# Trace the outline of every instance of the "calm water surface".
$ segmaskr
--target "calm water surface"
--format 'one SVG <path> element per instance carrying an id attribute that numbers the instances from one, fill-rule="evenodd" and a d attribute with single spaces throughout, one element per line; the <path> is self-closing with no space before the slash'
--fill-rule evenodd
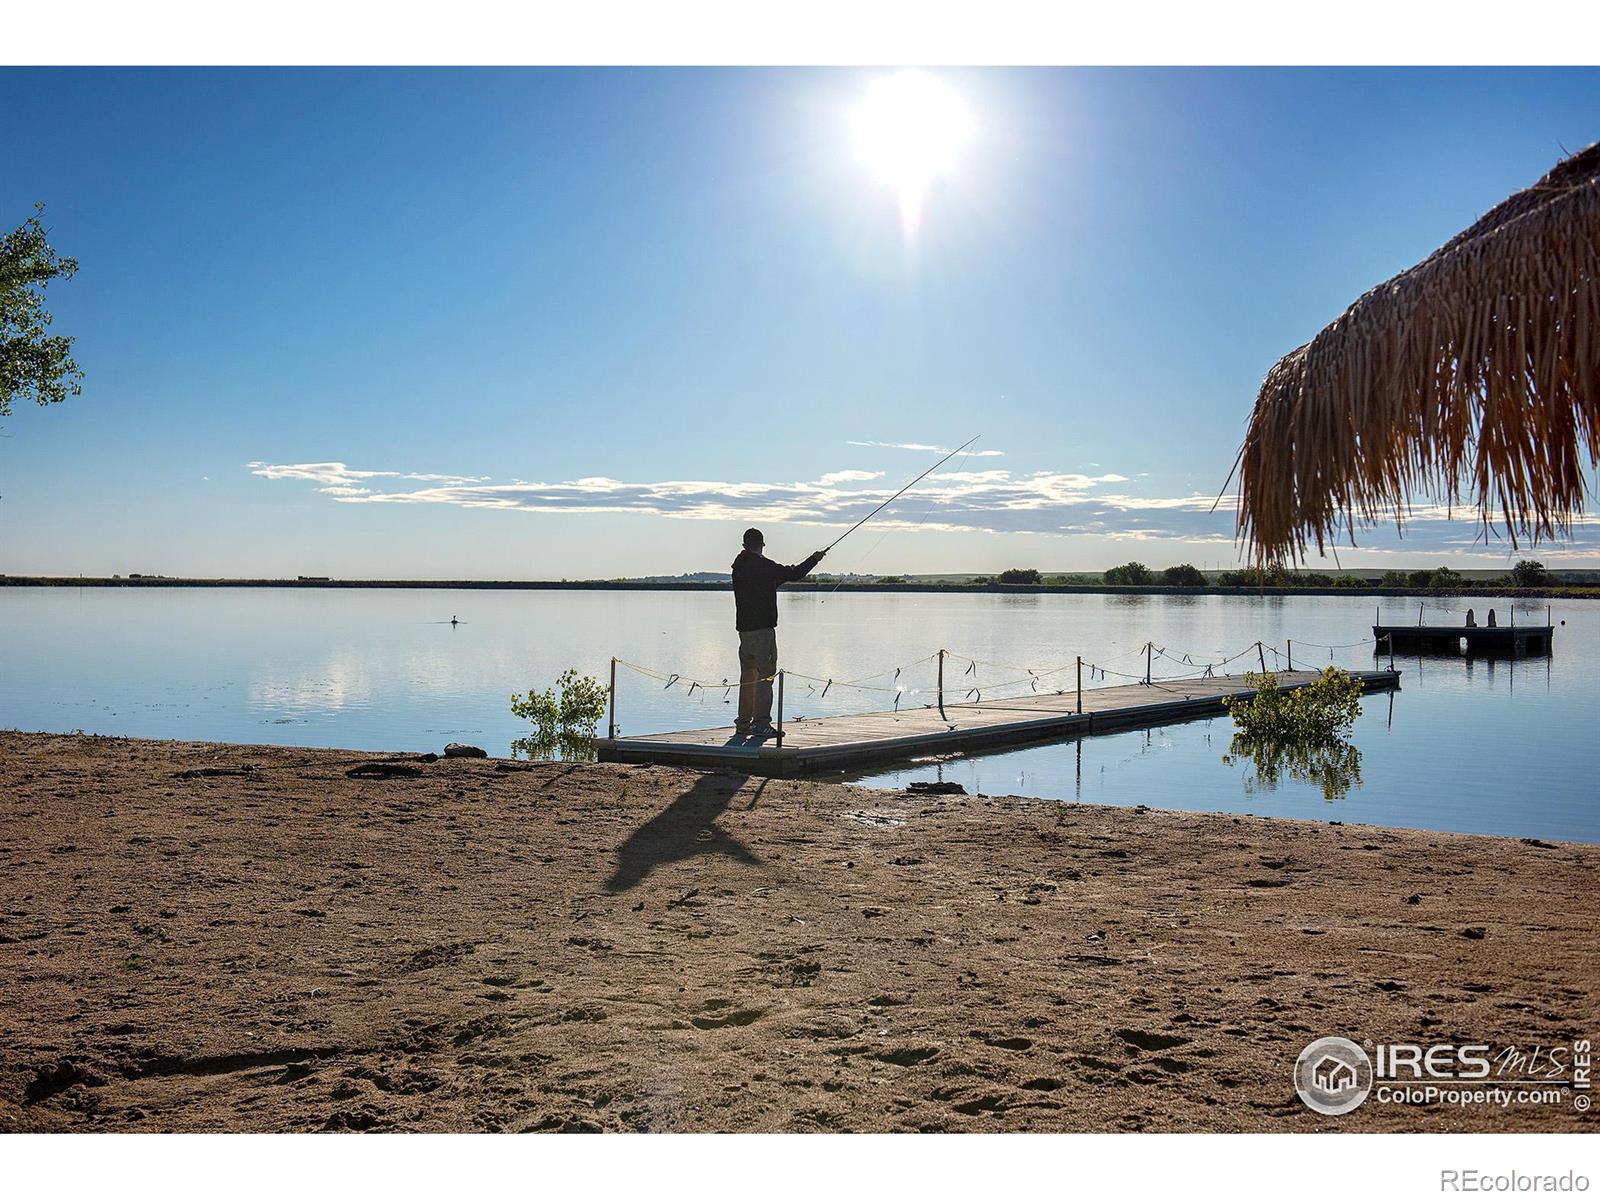
<path id="1" fill-rule="evenodd" d="M 509 693 L 549 684 L 569 665 L 604 679 L 612 654 L 681 679 L 673 685 L 623 669 L 619 675 L 619 724 L 629 734 L 729 723 L 732 709 L 717 683 L 735 673 L 731 594 L 722 593 L 0 588 L 0 728 L 391 750 L 439 749 L 447 740 L 469 741 L 501 755 L 527 727 L 508 713 Z M 913 779 L 952 778 L 972 791 L 1115 804 L 1265 814 L 1600 842 L 1600 602 L 1558 602 L 1554 657 L 1517 661 L 1398 658 L 1402 690 L 1366 698 L 1352 740 L 1361 754 L 1361 785 L 1330 802 L 1316 783 L 1284 777 L 1269 788 L 1249 763 L 1224 762 L 1231 731 L 1227 719 L 1206 720 L 857 775 L 867 784 L 898 787 Z M 1078 653 L 1116 673 L 1142 674 L 1146 639 L 1168 649 L 1154 675 L 1175 676 L 1239 651 L 1260 639 L 1283 655 L 1292 640 L 1295 665 L 1371 666 L 1370 628 L 1377 610 L 1385 621 L 1414 621 L 1423 602 L 1430 621 L 1460 621 L 1466 604 L 1508 618 L 1508 600 L 1312 598 L 806 593 L 783 597 L 779 633 L 784 664 L 824 680 L 859 680 L 879 691 L 790 680 L 790 718 L 891 707 L 927 703 L 938 647 L 981 661 L 947 663 L 949 693 L 979 687 L 987 698 L 1027 693 L 1035 686 L 1026 672 L 1068 665 Z M 1518 604 L 1517 623 L 1544 621 L 1544 604 Z M 1040 688 L 1071 687 L 1071 669 L 1041 678 Z M 1253 665 L 1254 651 L 1228 670 Z M 689 692 L 690 678 L 714 682 Z"/>

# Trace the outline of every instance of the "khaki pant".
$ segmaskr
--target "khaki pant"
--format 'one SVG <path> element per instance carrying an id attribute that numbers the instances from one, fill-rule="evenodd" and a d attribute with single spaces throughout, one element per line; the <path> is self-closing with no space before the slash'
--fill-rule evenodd
<path id="1" fill-rule="evenodd" d="M 773 690 L 772 680 L 776 673 L 778 657 L 775 627 L 761 630 L 741 631 L 739 652 L 740 676 L 738 719 L 740 724 L 770 724 L 772 715 Z"/>

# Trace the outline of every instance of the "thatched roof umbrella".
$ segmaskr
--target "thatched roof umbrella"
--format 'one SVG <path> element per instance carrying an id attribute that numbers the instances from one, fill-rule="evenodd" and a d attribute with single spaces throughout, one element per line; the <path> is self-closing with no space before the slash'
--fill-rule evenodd
<path id="1" fill-rule="evenodd" d="M 1566 532 L 1584 500 L 1584 462 L 1600 464 L 1600 150 L 1600 143 L 1565 159 L 1531 188 L 1511 196 L 1422 262 L 1366 293 L 1316 337 L 1275 364 L 1261 387 L 1240 457 L 1239 532 L 1260 564 L 1303 558 L 1311 540 L 1321 552 L 1342 525 L 1354 539 L 1355 526 L 1393 517 L 1399 526 L 1416 491 L 1452 506 L 1470 498 L 1485 532 L 1501 524 L 1512 541 L 1539 541 Z"/>

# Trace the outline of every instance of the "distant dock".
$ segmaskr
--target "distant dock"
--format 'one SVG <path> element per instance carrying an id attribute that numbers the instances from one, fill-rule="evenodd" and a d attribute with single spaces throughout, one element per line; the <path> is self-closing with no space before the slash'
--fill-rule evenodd
<path id="1" fill-rule="evenodd" d="M 1552 652 L 1553 625 L 1499 626 L 1471 625 L 1375 625 L 1373 631 L 1376 645 L 1380 653 L 1391 648 L 1396 654 L 1408 651 L 1440 654 L 1460 654 L 1464 647 L 1466 654 L 1506 657 L 1546 656 Z"/>
<path id="2" fill-rule="evenodd" d="M 1025 744 L 1220 715 L 1226 699 L 1248 699 L 1256 693 L 1237 675 L 1220 675 L 1165 683 L 1121 685 L 1083 690 L 1081 712 L 1076 691 L 1029 695 L 1010 699 L 786 721 L 781 739 L 758 740 L 741 735 L 729 727 L 597 739 L 598 757 L 603 762 L 638 762 L 783 776 Z M 1353 671 L 1367 693 L 1398 687 L 1399 671 Z M 1278 672 L 1278 686 L 1285 691 L 1297 690 L 1318 679 L 1318 671 Z"/>

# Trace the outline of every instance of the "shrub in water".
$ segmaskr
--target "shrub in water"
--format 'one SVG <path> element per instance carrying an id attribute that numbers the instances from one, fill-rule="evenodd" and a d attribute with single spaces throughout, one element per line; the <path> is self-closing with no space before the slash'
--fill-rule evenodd
<path id="1" fill-rule="evenodd" d="M 1280 689 L 1274 673 L 1247 673 L 1244 684 L 1256 690 L 1252 699 L 1224 699 L 1224 706 L 1233 718 L 1236 730 L 1225 763 L 1245 758 L 1256 765 L 1256 786 L 1271 790 L 1285 771 L 1293 778 L 1319 784 L 1326 799 L 1336 799 L 1361 782 L 1359 751 L 1345 739 L 1360 708 L 1361 680 L 1331 665 L 1313 683 L 1290 693 Z"/>
<path id="2" fill-rule="evenodd" d="M 511 709 L 514 715 L 530 720 L 536 728 L 536 740 L 549 740 L 561 737 L 592 737 L 606 710 L 607 690 L 596 678 L 581 675 L 574 669 L 569 668 L 560 677 L 555 688 L 540 692 L 530 689 L 525 696 L 512 694 Z"/>
<path id="3" fill-rule="evenodd" d="M 1225 698 L 1223 704 L 1233 718 L 1238 732 L 1260 738 L 1274 738 L 1287 741 L 1325 741 L 1342 737 L 1347 734 L 1360 710 L 1361 681 L 1343 670 L 1331 666 L 1324 669 L 1314 682 L 1293 692 L 1280 691 L 1275 673 L 1246 673 L 1245 687 L 1256 689 L 1251 699 Z"/>

